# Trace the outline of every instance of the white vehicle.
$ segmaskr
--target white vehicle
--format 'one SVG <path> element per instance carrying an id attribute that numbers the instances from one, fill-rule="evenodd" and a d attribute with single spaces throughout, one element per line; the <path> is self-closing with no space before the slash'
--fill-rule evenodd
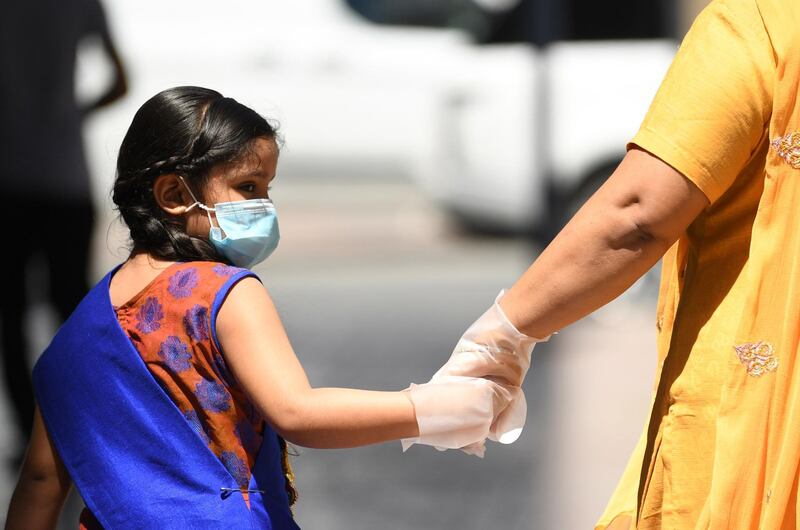
<path id="1" fill-rule="evenodd" d="M 538 228 L 539 232 L 552 233 L 601 184 L 624 155 L 626 143 L 633 137 L 675 52 L 673 41 L 646 41 L 565 42 L 552 45 L 542 51 L 517 47 L 484 47 L 473 50 L 471 79 L 454 88 L 453 100 L 461 103 L 450 108 L 449 146 L 451 164 L 436 175 L 418 175 L 426 189 L 467 224 L 479 230 L 525 232 Z"/>
<path id="2" fill-rule="evenodd" d="M 676 48 L 673 41 L 561 42 L 541 50 L 525 44 L 478 46 L 464 32 L 451 29 L 385 27 L 366 22 L 338 0 L 257 3 L 233 0 L 223 5 L 211 0 L 165 2 L 109 0 L 107 4 L 113 28 L 130 68 L 133 91 L 126 104 L 109 112 L 92 125 L 90 145 L 102 145 L 89 155 L 96 174 L 112 177 L 114 152 L 135 109 L 150 95 L 177 84 L 197 84 L 217 88 L 279 121 L 287 143 L 282 158 L 282 174 L 404 176 L 420 184 L 433 198 L 468 224 L 481 230 L 528 231 L 554 218 L 552 197 L 571 197 L 594 188 L 620 158 L 640 122 Z"/>

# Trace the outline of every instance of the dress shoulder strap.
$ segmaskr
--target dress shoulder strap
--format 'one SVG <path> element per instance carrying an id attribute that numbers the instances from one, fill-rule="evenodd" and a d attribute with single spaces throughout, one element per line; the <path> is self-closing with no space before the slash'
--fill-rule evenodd
<path id="1" fill-rule="evenodd" d="M 248 269 L 217 263 L 207 267 L 209 272 L 214 275 L 213 279 L 209 278 L 209 286 L 213 286 L 214 292 L 209 311 L 211 339 L 213 347 L 220 353 L 222 350 L 217 337 L 216 326 L 216 320 L 220 309 L 233 287 L 240 281 L 249 277 L 260 279 L 255 273 Z"/>

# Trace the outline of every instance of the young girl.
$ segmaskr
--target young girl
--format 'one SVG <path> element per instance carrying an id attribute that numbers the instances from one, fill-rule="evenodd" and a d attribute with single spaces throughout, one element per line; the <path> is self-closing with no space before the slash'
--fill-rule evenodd
<path id="1" fill-rule="evenodd" d="M 379 392 L 332 388 L 311 388 L 291 346 L 267 292 L 249 268 L 268 257 L 278 244 L 278 222 L 268 191 L 275 176 L 279 150 L 274 128 L 254 111 L 214 91 L 196 87 L 178 87 L 159 93 L 138 109 L 119 152 L 113 199 L 130 231 L 132 250 L 129 259 L 109 273 L 86 297 L 54 339 L 33 370 L 38 403 L 31 440 L 8 514 L 7 529 L 53 528 L 72 481 L 88 506 L 81 516 L 81 528 L 256 528 L 295 529 L 290 507 L 296 498 L 284 440 L 307 447 L 351 447 L 398 439 L 480 453 L 485 437 L 499 438 L 496 421 L 519 389 L 496 381 L 520 381 L 514 363 L 484 363 L 479 373 L 487 378 L 440 374 L 432 381 L 403 392 Z"/>

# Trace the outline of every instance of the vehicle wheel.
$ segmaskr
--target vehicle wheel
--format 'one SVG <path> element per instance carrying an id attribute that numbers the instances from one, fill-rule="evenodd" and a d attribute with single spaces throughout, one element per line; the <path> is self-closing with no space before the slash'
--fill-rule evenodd
<path id="1" fill-rule="evenodd" d="M 517 237 L 523 234 L 508 227 L 460 209 L 456 207 L 450 206 L 446 210 L 455 227 L 464 235 L 479 237 L 489 237 L 500 238 Z"/>

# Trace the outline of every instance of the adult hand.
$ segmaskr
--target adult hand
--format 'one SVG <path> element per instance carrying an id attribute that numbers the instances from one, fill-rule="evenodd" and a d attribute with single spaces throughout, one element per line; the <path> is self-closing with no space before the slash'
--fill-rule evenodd
<path id="1" fill-rule="evenodd" d="M 520 387 L 530 366 L 532 351 L 536 343 L 545 341 L 550 338 L 538 339 L 522 334 L 508 319 L 498 304 L 505 291 L 501 290 L 492 306 L 468 328 L 457 344 L 450 359 L 433 377 L 432 381 L 449 376 L 486 377 L 505 385 L 512 395 L 510 404 L 496 419 L 491 428 L 488 438 L 506 444 L 512 443 L 517 440 L 523 429 L 527 413 L 526 397 Z"/>
<path id="2" fill-rule="evenodd" d="M 409 398 L 413 404 L 419 430 L 419 437 L 402 439 L 403 451 L 415 443 L 433 446 L 440 450 L 451 449 L 461 449 L 470 454 L 483 457 L 483 441 L 489 435 L 498 417 L 505 411 L 515 394 L 510 387 L 486 378 L 451 375 L 440 375 L 429 382 L 421 385 L 412 384 L 407 391 Z"/>

